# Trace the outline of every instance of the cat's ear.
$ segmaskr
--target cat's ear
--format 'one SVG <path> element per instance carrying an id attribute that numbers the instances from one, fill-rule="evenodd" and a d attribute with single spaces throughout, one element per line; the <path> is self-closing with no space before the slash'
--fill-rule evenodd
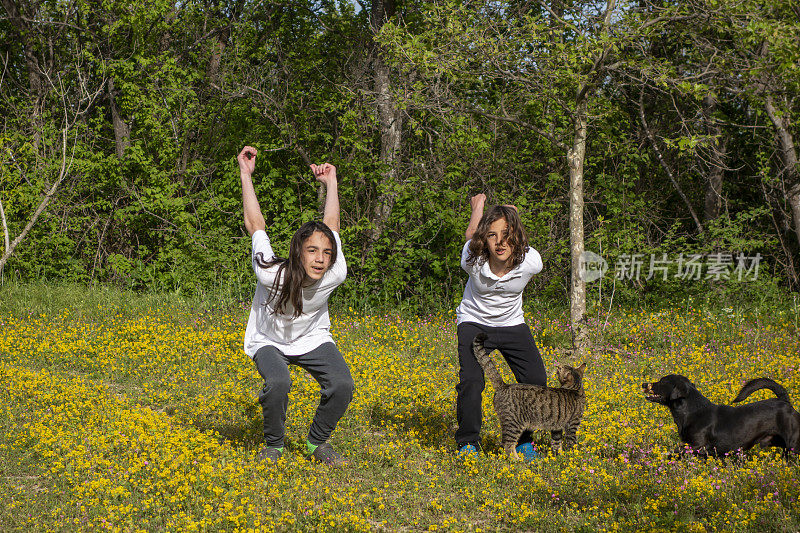
<path id="1" fill-rule="evenodd" d="M 586 363 L 582 363 L 581 365 L 576 368 L 577 371 L 582 375 L 583 375 L 586 367 Z"/>

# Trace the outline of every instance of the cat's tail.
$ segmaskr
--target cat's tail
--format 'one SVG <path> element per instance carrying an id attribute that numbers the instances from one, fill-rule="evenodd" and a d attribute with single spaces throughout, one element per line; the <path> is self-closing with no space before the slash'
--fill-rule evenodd
<path id="1" fill-rule="evenodd" d="M 791 401 L 786 389 L 774 381 L 768 378 L 757 378 L 749 381 L 743 385 L 739 393 L 731 402 L 736 403 L 742 401 L 757 390 L 764 389 L 769 389 L 776 395 L 779 400 L 785 401 L 791 405 Z"/>
<path id="2" fill-rule="evenodd" d="M 483 345 L 488 336 L 482 332 L 473 339 L 473 352 L 477 360 L 483 369 L 485 375 L 491 382 L 496 391 L 506 387 L 507 385 L 503 380 L 498 370 L 490 356 L 490 351 Z"/>

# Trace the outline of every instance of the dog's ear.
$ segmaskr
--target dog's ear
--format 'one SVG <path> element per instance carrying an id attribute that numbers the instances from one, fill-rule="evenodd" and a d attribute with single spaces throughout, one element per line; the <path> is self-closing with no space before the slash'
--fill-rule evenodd
<path id="1" fill-rule="evenodd" d="M 681 381 L 675 385 L 670 394 L 669 399 L 672 400 L 676 400 L 684 398 L 688 396 L 690 388 L 695 388 L 691 382 L 685 381 Z"/>

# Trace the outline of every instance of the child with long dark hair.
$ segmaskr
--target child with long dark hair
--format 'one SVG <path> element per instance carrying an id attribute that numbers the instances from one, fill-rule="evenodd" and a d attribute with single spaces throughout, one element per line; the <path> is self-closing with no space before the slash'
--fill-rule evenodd
<path id="1" fill-rule="evenodd" d="M 472 351 L 472 343 L 477 334 L 483 332 L 488 335 L 484 345 L 490 351 L 496 349 L 504 356 L 518 383 L 546 385 L 546 372 L 541 357 L 531 333 L 525 322 L 522 309 L 522 292 L 532 276 L 542 270 L 541 254 L 530 247 L 516 207 L 507 205 L 492 206 L 484 214 L 485 194 L 479 194 L 471 198 L 471 216 L 461 257 L 461 266 L 469 275 L 462 301 L 457 310 L 457 323 L 458 351 L 460 368 L 457 389 L 457 415 L 458 427 L 455 438 L 461 454 L 474 454 L 480 450 L 480 432 L 482 421 L 481 395 L 485 386 L 484 373 Z M 530 432 L 525 432 L 516 449 L 528 462 L 535 457 Z"/>
<path id="2" fill-rule="evenodd" d="M 288 258 L 280 258 L 275 255 L 265 230 L 265 222 L 251 181 L 258 150 L 246 145 L 238 156 L 242 188 L 245 226 L 252 239 L 252 265 L 258 280 L 244 339 L 244 351 L 252 358 L 265 383 L 259 398 L 263 412 L 265 445 L 259 454 L 259 458 L 273 462 L 282 456 L 288 395 L 292 384 L 288 364 L 298 365 L 309 372 L 321 386 L 320 401 L 310 427 L 306 443 L 308 453 L 315 459 L 330 465 L 342 464 L 344 460 L 328 441 L 338 422 L 345 412 L 352 398 L 354 384 L 347 365 L 335 344 L 329 330 L 328 299 L 334 289 L 345 280 L 347 270 L 338 232 L 340 228 L 338 185 L 335 168 L 332 164 L 311 165 L 312 174 L 327 188 L 322 222 L 307 222 L 300 227 L 291 239 Z"/>

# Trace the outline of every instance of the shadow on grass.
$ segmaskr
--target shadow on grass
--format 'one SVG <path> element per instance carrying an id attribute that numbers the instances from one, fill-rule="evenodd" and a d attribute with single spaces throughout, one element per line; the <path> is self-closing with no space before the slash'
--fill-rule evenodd
<path id="1" fill-rule="evenodd" d="M 376 402 L 371 407 L 369 417 L 371 427 L 376 428 L 390 427 L 402 432 L 408 432 L 418 439 L 420 444 L 427 447 L 437 447 L 446 446 L 455 448 L 454 435 L 457 428 L 457 424 L 454 409 L 450 410 L 428 406 L 402 406 L 401 408 L 387 409 L 383 404 Z M 484 431 L 482 437 L 482 447 L 486 453 L 504 453 L 499 433 L 488 434 Z M 550 433 L 545 431 L 538 431 L 533 433 L 532 438 L 533 444 L 543 453 L 549 453 L 550 447 Z"/>
<path id="2" fill-rule="evenodd" d="M 402 431 L 412 433 L 419 441 L 424 446 L 440 447 L 444 444 L 453 444 L 453 434 L 455 430 L 455 413 L 448 410 L 426 406 L 403 406 L 393 409 L 387 409 L 383 404 L 376 402 L 371 407 L 369 413 L 370 426 L 375 427 L 392 427 Z"/>
<path id="3" fill-rule="evenodd" d="M 203 432 L 211 432 L 219 437 L 220 441 L 227 442 L 236 448 L 254 448 L 263 444 L 263 420 L 260 407 L 257 403 L 250 405 L 243 405 L 241 412 L 232 417 L 221 418 L 212 413 L 205 413 L 200 416 L 196 415 L 192 418 L 185 417 L 176 407 L 168 407 L 163 410 L 180 425 L 196 429 Z"/>

